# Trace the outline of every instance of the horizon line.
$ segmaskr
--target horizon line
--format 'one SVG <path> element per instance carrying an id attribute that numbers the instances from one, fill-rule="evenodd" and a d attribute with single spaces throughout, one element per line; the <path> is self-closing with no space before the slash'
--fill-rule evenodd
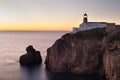
<path id="1" fill-rule="evenodd" d="M 0 30 L 0 32 L 70 32 L 70 30 Z"/>

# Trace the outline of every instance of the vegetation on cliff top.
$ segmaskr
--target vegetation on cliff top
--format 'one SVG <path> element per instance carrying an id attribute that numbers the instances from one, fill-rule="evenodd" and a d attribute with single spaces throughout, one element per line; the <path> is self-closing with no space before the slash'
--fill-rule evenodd
<path id="1" fill-rule="evenodd" d="M 78 32 L 74 35 L 78 38 L 83 39 L 103 39 L 103 37 L 107 35 L 106 30 L 105 32 L 105 28 L 95 28 L 97 29 L 94 29 L 83 31 Z"/>
<path id="2" fill-rule="evenodd" d="M 82 31 L 79 31 L 79 32 L 72 34 L 74 33 L 70 34 L 72 33 L 68 33 L 62 36 L 63 38 L 70 37 L 76 37 L 78 39 L 94 39 L 103 40 L 103 38 L 109 35 L 110 33 L 109 34 L 106 32 L 106 28 L 96 28 L 94 29 Z M 113 42 L 114 41 L 120 41 L 120 34 L 119 36 L 120 32 L 118 32 L 118 33 L 114 35 L 115 36 L 111 38 Z"/>
<path id="3" fill-rule="evenodd" d="M 94 29 L 83 31 L 78 32 L 74 34 L 77 38 L 84 39 L 103 39 L 103 36 L 104 38 L 107 34 L 106 30 L 104 29 L 106 28 L 96 28 Z"/>
<path id="4" fill-rule="evenodd" d="M 71 36 L 72 38 L 72 36 L 77 38 L 78 39 L 95 39 L 102 40 L 103 38 L 103 37 L 107 36 L 108 33 L 106 32 L 106 28 L 96 28 L 94 29 L 82 31 L 80 31 L 78 32 L 73 34 L 69 33 L 66 34 L 62 36 L 62 38 L 69 37 Z"/>

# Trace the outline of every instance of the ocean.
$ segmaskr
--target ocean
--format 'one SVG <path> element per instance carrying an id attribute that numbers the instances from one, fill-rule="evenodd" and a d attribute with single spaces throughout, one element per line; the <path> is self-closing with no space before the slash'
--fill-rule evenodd
<path id="1" fill-rule="evenodd" d="M 59 74 L 57 73 L 53 73 L 49 71 L 48 72 L 45 68 L 44 62 L 46 57 L 47 51 L 46 53 L 48 47 L 52 46 L 55 41 L 60 38 L 63 34 L 68 33 L 63 31 L 59 32 L 48 32 L 50 31 L 43 32 L 45 31 L 37 32 L 19 32 L 15 31 L 17 32 L 0 32 L 0 80 L 98 80 L 98 79 L 97 75 L 94 79 L 89 77 L 80 77 L 82 76 L 66 73 Z M 41 54 L 43 61 L 41 65 L 33 66 L 27 67 L 29 66 L 21 66 L 19 63 L 19 57 L 27 52 L 25 50 L 27 46 L 30 46 L 28 45 L 33 45 L 33 47 L 41 52 Z"/>

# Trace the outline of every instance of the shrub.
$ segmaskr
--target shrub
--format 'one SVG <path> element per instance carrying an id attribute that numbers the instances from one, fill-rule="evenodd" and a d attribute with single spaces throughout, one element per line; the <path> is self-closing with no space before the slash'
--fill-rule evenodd
<path id="1" fill-rule="evenodd" d="M 74 34 L 77 38 L 84 39 L 101 39 L 102 40 L 104 36 L 106 36 L 107 35 L 106 30 L 105 28 L 97 28 L 93 29 L 84 31 L 80 31 Z"/>

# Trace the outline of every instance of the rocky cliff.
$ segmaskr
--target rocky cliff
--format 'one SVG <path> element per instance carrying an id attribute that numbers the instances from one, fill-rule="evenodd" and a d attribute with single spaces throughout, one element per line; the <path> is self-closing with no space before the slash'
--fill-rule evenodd
<path id="1" fill-rule="evenodd" d="M 118 31 L 113 32 L 104 38 L 103 45 L 104 43 L 105 48 L 105 52 L 103 57 L 105 58 L 103 58 L 104 66 L 105 74 L 107 79 L 110 80 L 120 80 L 120 30 L 116 30 Z"/>
<path id="2" fill-rule="evenodd" d="M 78 74 L 96 74 L 105 75 L 107 79 L 112 80 L 120 80 L 120 54 L 119 52 L 120 50 L 118 46 L 119 46 L 119 38 L 120 36 L 118 34 L 120 31 L 114 32 L 110 34 L 107 33 L 105 29 L 105 28 L 101 29 L 95 29 L 84 31 L 79 32 L 74 34 L 70 33 L 64 35 L 53 44 L 47 51 L 47 55 L 45 63 L 46 64 L 46 68 L 52 70 L 50 71 L 59 72 L 70 72 Z M 117 48 L 116 46 L 117 44 Z"/>

